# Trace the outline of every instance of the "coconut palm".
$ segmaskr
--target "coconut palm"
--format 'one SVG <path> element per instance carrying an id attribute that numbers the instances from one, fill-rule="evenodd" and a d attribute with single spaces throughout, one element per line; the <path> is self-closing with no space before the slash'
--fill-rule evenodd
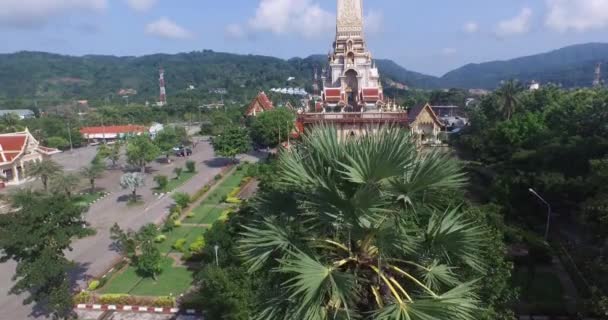
<path id="1" fill-rule="evenodd" d="M 520 102 L 518 94 L 523 91 L 523 87 L 519 81 L 515 80 L 511 80 L 504 82 L 501 87 L 497 89 L 496 93 L 500 100 L 501 108 L 505 119 L 510 120 Z"/>
<path id="2" fill-rule="evenodd" d="M 45 192 L 48 191 L 48 183 L 51 177 L 58 174 L 62 171 L 62 167 L 54 161 L 50 159 L 43 159 L 43 160 L 32 163 L 29 167 L 27 171 L 28 175 L 41 180 Z"/>
<path id="3" fill-rule="evenodd" d="M 93 162 L 95 163 L 92 163 L 88 166 L 81 169 L 81 175 L 89 181 L 91 188 L 91 193 L 95 192 L 95 184 L 96 180 L 102 177 L 104 171 L 104 167 L 102 164 Z"/>
<path id="4" fill-rule="evenodd" d="M 458 274 L 456 267 L 471 270 L 484 270 L 480 256 L 485 230 L 465 219 L 458 206 L 445 195 L 464 186 L 465 179 L 459 165 L 444 155 L 436 153 L 420 155 L 408 133 L 399 129 L 384 129 L 375 134 L 341 140 L 334 129 L 320 128 L 312 131 L 297 148 L 284 153 L 279 157 L 278 189 L 260 196 L 254 206 L 258 218 L 244 226 L 240 247 L 250 270 L 272 273 L 268 303 L 258 310 L 257 319 L 389 319 L 393 320 L 410 319 L 474 319 L 477 308 L 474 280 Z"/>
<path id="5" fill-rule="evenodd" d="M 57 174 L 52 177 L 51 182 L 52 190 L 57 193 L 61 193 L 65 194 L 70 199 L 74 190 L 78 185 L 80 181 L 80 176 L 73 174 L 67 174 Z"/>

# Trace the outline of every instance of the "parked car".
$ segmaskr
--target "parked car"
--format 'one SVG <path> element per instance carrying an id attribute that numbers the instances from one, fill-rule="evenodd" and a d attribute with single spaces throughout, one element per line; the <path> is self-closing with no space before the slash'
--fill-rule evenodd
<path id="1" fill-rule="evenodd" d="M 175 156 L 180 157 L 185 157 L 193 155 L 191 154 L 193 153 L 191 148 L 183 146 L 181 146 L 173 148 Z"/>

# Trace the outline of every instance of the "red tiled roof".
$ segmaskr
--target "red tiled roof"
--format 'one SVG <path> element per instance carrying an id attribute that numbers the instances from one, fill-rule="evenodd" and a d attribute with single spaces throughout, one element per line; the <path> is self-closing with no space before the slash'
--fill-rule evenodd
<path id="1" fill-rule="evenodd" d="M 28 138 L 31 138 L 35 143 L 35 140 L 28 131 L 20 132 L 8 134 L 4 134 L 0 135 L 0 163 L 10 163 L 21 156 L 25 152 L 28 145 Z M 37 146 L 35 150 L 40 151 L 48 155 L 53 154 L 59 152 L 59 150 L 40 146 Z"/>
<path id="2" fill-rule="evenodd" d="M 379 95 L 379 89 L 375 88 L 366 88 L 364 89 L 363 90 L 363 95 L 366 96 L 373 96 L 378 97 Z"/>
<path id="3" fill-rule="evenodd" d="M 266 94 L 262 91 L 253 99 L 248 108 L 245 115 L 249 116 L 253 115 L 255 111 L 266 111 L 274 109 L 273 103 L 270 100 Z M 258 106 L 259 108 L 260 106 L 261 110 L 259 110 Z"/>
<path id="4" fill-rule="evenodd" d="M 147 128 L 143 126 L 133 125 L 127 125 L 123 126 L 111 126 L 89 127 L 84 127 L 79 130 L 83 135 L 100 134 L 113 134 L 136 133 L 140 133 L 147 132 Z"/>
<path id="5" fill-rule="evenodd" d="M 341 91 L 342 90 L 338 88 L 336 89 L 331 88 L 333 89 L 325 89 L 325 94 L 326 98 L 332 97 L 340 97 Z"/>

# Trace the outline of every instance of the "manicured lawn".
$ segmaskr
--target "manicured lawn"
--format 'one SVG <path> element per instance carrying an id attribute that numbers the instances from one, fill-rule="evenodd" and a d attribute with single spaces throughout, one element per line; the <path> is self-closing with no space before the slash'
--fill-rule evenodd
<path id="1" fill-rule="evenodd" d="M 122 273 L 117 275 L 99 291 L 102 293 L 130 294 L 144 296 L 165 296 L 170 294 L 177 295 L 188 290 L 192 283 L 193 273 L 184 267 L 173 267 L 173 259 L 166 257 L 163 263 L 163 272 L 156 281 L 150 278 L 142 278 L 136 274 L 135 268 L 130 266 Z M 194 216 L 186 219 L 181 223 L 204 224 L 213 224 L 221 215 L 227 206 L 221 203 L 223 198 L 236 187 L 240 184 L 246 173 L 246 167 L 230 176 L 220 185 L 211 192 L 201 205 L 193 210 Z M 171 232 L 163 233 L 167 238 L 164 242 L 156 245 L 163 255 L 173 251 L 172 246 L 178 239 L 187 239 L 186 248 L 198 237 L 206 233 L 206 228 L 186 226 L 182 225 L 181 227 L 174 228 Z M 172 180 L 166 190 L 173 190 L 194 176 L 194 174 L 184 173 L 179 180 Z"/>
<path id="2" fill-rule="evenodd" d="M 170 258 L 166 258 L 163 262 L 163 272 L 158 276 L 156 281 L 151 278 L 145 278 L 143 279 L 136 274 L 135 268 L 129 267 L 122 273 L 118 275 L 101 289 L 101 293 L 124 294 L 130 294 L 142 296 L 166 296 L 170 294 L 177 295 L 186 291 L 192 285 L 192 272 L 184 267 L 173 267 L 173 260 Z"/>
<path id="3" fill-rule="evenodd" d="M 193 210 L 194 216 L 190 218 L 184 220 L 185 223 L 206 224 L 210 224 L 208 221 L 210 216 L 219 216 L 224 209 L 218 204 L 212 205 L 207 204 L 203 204 Z M 211 221 L 212 224 L 215 221 Z"/>
<path id="4" fill-rule="evenodd" d="M 172 245 L 179 239 L 183 238 L 187 239 L 186 248 L 191 243 L 199 236 L 203 235 L 207 229 L 199 227 L 192 227 L 182 226 L 180 227 L 174 228 L 171 232 L 167 233 L 162 233 L 168 236 L 166 240 L 158 245 L 158 249 L 164 254 L 172 251 Z"/>
<path id="5" fill-rule="evenodd" d="M 197 172 L 187 172 L 185 171 L 181 174 L 179 179 L 175 179 L 175 177 L 173 174 L 169 179 L 168 184 L 164 190 L 160 190 L 156 187 L 152 190 L 166 192 L 170 192 L 176 189 L 185 183 L 197 174 Z"/>

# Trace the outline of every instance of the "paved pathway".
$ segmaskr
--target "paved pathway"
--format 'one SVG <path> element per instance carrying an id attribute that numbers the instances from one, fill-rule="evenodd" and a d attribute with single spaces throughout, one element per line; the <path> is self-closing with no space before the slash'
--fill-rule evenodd
<path id="1" fill-rule="evenodd" d="M 176 165 L 182 166 L 187 159 L 179 159 L 170 164 L 161 165 L 156 163 L 152 168 L 153 174 L 148 175 L 146 180 L 147 186 L 138 191 L 145 201 L 145 205 L 133 207 L 127 207 L 123 200 L 129 192 L 120 189 L 117 178 L 123 173 L 118 170 L 109 173 L 97 183 L 113 194 L 93 205 L 86 215 L 87 220 L 97 232 L 95 236 L 77 240 L 73 245 L 73 251 L 67 253 L 68 258 L 78 262 L 78 267 L 73 273 L 79 285 L 84 285 L 89 278 L 99 276 L 108 269 L 119 256 L 111 247 L 111 241 L 109 237 L 109 229 L 116 221 L 122 228 L 131 229 L 136 229 L 150 222 L 160 222 L 164 217 L 167 209 L 174 203 L 168 196 L 160 197 L 154 196 L 151 189 L 154 185 L 152 181 L 153 175 L 161 173 L 170 176 L 173 169 Z M 11 261 L 0 265 L 0 320 L 8 319 L 44 319 L 45 317 L 37 312 L 37 307 L 32 305 L 26 306 L 22 305 L 23 296 L 8 295 L 8 290 L 12 285 L 15 263 Z M 198 174 L 179 188 L 179 191 L 193 193 L 217 175 L 227 163 L 226 160 L 214 158 L 212 147 L 207 142 L 203 141 L 196 146 L 194 155 L 187 160 L 196 161 Z M 75 169 L 81 163 L 86 165 L 89 161 L 79 156 L 64 155 L 64 157 L 73 158 L 75 164 L 69 164 L 66 169 Z M 247 160 L 255 161 L 256 157 L 246 156 Z"/>

